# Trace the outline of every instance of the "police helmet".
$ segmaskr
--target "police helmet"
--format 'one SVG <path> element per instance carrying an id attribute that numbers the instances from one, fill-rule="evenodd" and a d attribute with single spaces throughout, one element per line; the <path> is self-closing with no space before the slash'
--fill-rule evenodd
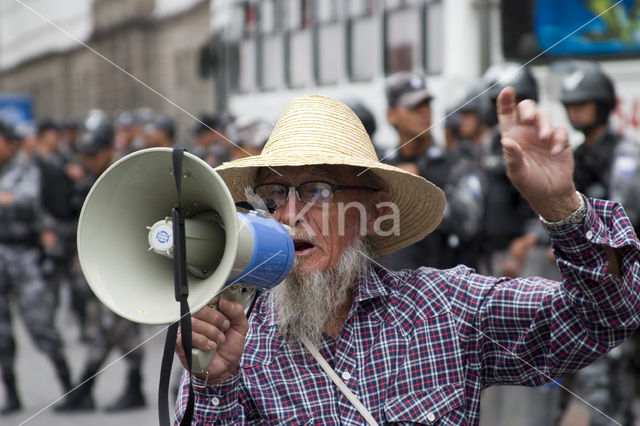
<path id="1" fill-rule="evenodd" d="M 508 86 L 513 86 L 517 100 L 531 99 L 537 102 L 538 98 L 538 88 L 536 80 L 529 69 L 520 63 L 513 61 L 504 61 L 493 65 L 484 72 L 483 79 L 487 86 L 487 90 L 490 100 L 495 103 L 501 90 Z"/>
<path id="2" fill-rule="evenodd" d="M 474 112 L 483 114 L 487 111 L 488 107 L 488 102 L 487 95 L 486 91 L 478 87 L 472 87 L 466 91 L 466 92 L 458 104 L 457 110 L 461 112 Z"/>
<path id="3" fill-rule="evenodd" d="M 78 152 L 89 155 L 96 155 L 102 148 L 112 146 L 114 139 L 114 131 L 113 126 L 109 117 L 104 111 L 98 109 L 90 110 L 82 122 L 80 139 L 76 142 L 76 148 Z"/>
<path id="4" fill-rule="evenodd" d="M 145 132 L 150 133 L 157 131 L 163 131 L 172 142 L 175 137 L 176 129 L 176 125 L 174 119 L 167 115 L 159 114 L 161 115 L 157 115 L 153 121 L 145 126 Z"/>
<path id="5" fill-rule="evenodd" d="M 616 104 L 616 96 L 612 80 L 601 70 L 597 63 L 587 62 L 575 63 L 572 70 L 566 73 L 562 79 L 562 91 L 560 100 L 565 105 L 570 104 L 594 101 L 601 104 L 610 110 L 614 108 Z"/>

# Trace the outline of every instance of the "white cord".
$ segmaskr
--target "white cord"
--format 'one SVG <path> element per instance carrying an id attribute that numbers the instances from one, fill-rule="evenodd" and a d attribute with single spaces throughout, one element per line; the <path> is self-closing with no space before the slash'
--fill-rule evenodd
<path id="1" fill-rule="evenodd" d="M 359 412 L 365 420 L 369 426 L 378 426 L 378 424 L 368 410 L 360 401 L 356 395 L 351 392 L 349 388 L 345 385 L 325 359 L 314 344 L 305 337 L 301 337 L 301 340 L 306 347 L 332 381 L 349 400 L 352 404 Z"/>

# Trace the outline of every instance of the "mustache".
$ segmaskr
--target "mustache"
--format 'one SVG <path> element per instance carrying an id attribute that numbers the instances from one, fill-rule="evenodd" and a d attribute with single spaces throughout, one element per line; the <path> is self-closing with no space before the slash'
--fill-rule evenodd
<path id="1" fill-rule="evenodd" d="M 292 228 L 289 230 L 291 237 L 295 240 L 302 240 L 307 241 L 311 243 L 315 246 L 318 246 L 318 241 L 315 235 L 308 232 L 302 228 Z"/>

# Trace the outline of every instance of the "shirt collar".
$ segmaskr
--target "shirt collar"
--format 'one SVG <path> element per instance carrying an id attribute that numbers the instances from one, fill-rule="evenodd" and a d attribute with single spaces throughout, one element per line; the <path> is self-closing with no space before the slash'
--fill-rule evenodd
<path id="1" fill-rule="evenodd" d="M 367 265 L 365 270 L 358 282 L 356 289 L 355 302 L 359 303 L 366 300 L 381 297 L 388 295 L 388 291 L 382 279 L 371 265 Z"/>

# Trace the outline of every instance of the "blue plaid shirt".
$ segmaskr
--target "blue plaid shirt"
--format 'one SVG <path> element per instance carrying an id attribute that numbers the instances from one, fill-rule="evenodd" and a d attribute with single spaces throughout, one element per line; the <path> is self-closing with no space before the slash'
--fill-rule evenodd
<path id="1" fill-rule="evenodd" d="M 372 265 L 358 283 L 354 303 L 338 338 L 325 337 L 319 350 L 342 379 L 380 423 L 456 425 L 477 425 L 479 421 L 480 391 L 495 384 L 539 385 L 582 367 L 627 338 L 640 323 L 640 297 L 639 243 L 624 211 L 615 202 L 589 200 L 585 224 L 550 229 L 554 250 L 564 283 L 535 278 L 519 279 L 484 277 L 463 266 L 447 270 L 427 268 L 389 272 Z M 194 425 L 225 424 L 326 424 L 363 425 L 364 420 L 300 343 L 287 341 L 279 335 L 274 308 L 267 297 L 258 300 L 250 321 L 251 326 L 238 373 L 217 386 L 195 387 Z M 602 245 L 621 249 L 620 276 L 606 274 L 608 262 Z M 189 375 L 184 373 L 175 411 L 178 423 L 186 406 Z M 194 378 L 195 385 L 204 384 Z"/>

